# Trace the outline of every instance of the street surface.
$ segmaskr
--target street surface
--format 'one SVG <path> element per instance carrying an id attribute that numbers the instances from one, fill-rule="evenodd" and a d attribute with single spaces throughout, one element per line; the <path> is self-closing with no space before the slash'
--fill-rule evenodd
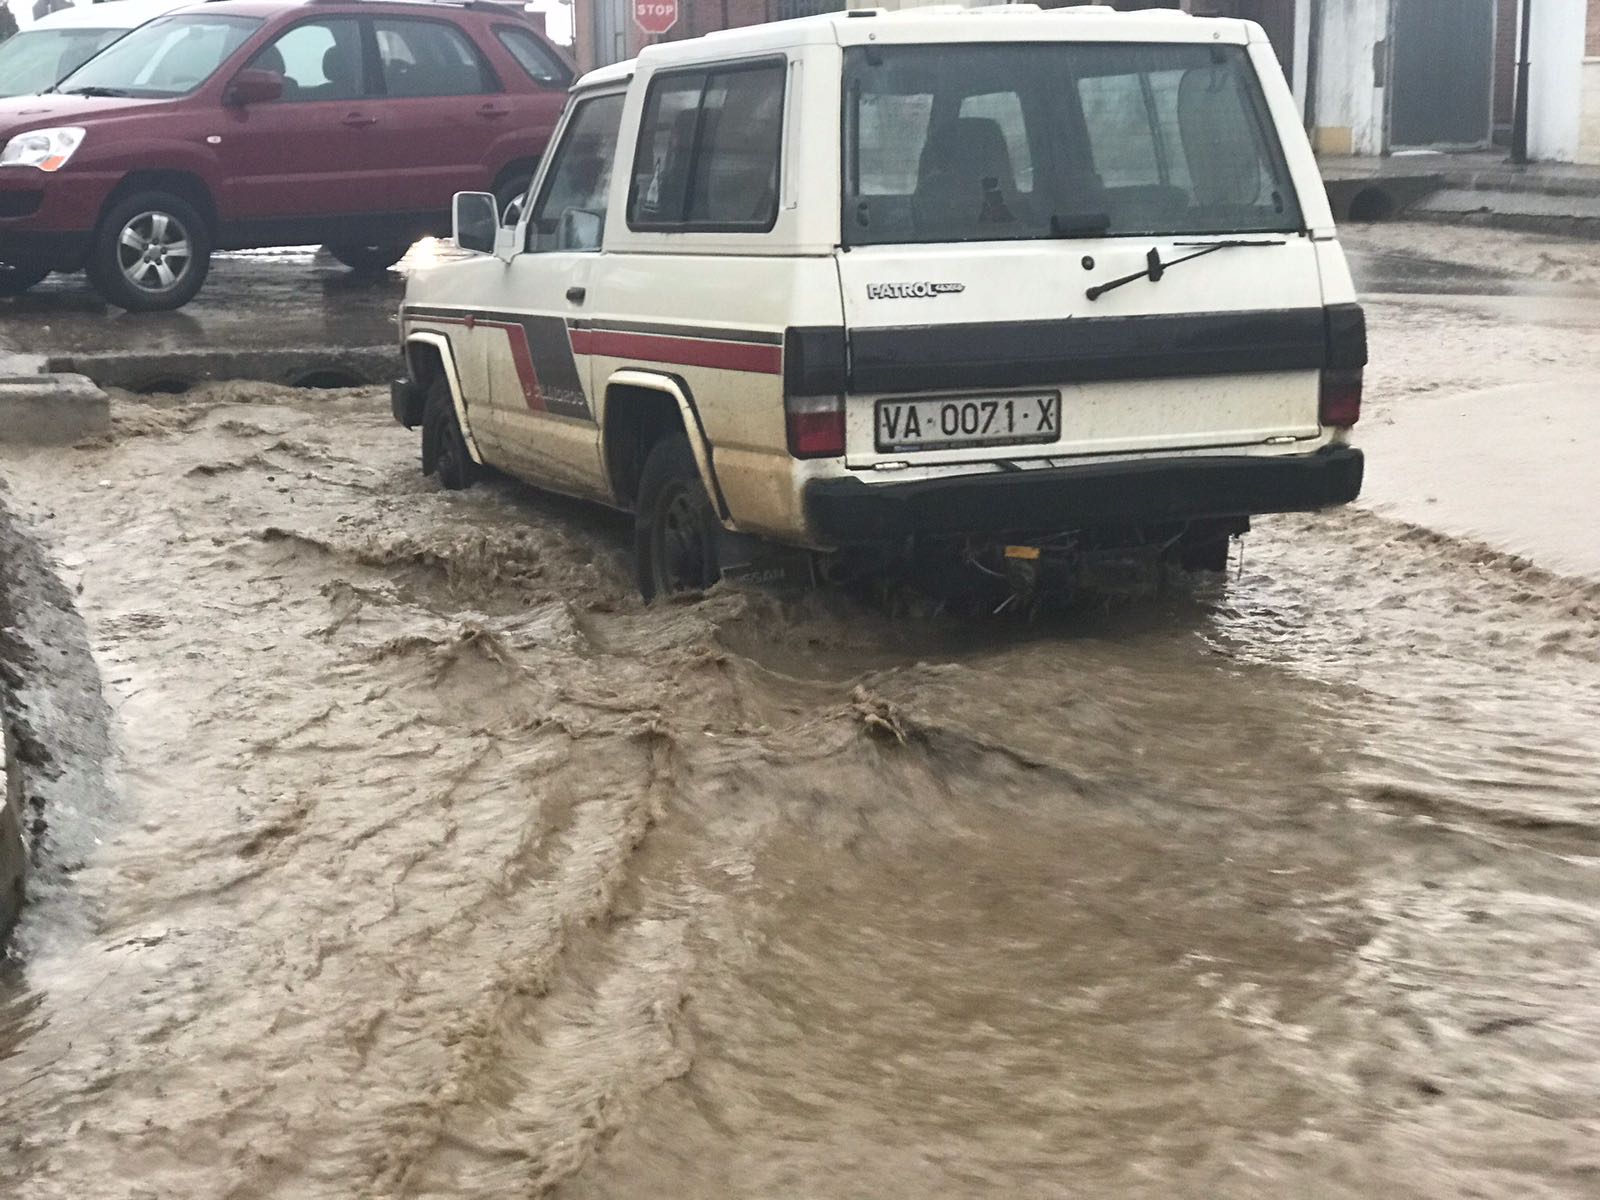
<path id="1" fill-rule="evenodd" d="M 797 598 L 719 589 L 702 601 L 641 607 L 629 582 L 625 521 L 504 482 L 449 495 L 417 472 L 415 438 L 391 423 L 379 392 L 297 393 L 247 383 L 118 404 L 112 439 L 70 451 L 0 450 L 1 499 L 55 558 L 62 586 L 29 574 L 17 622 L 60 662 L 27 692 L 43 753 L 91 747 L 47 792 L 36 896 L 0 994 L 0 1193 L 20 1200 L 213 1197 L 966 1198 L 1594 1197 L 1600 1190 L 1600 572 L 1588 512 L 1598 435 L 1578 402 L 1600 368 L 1600 250 L 1482 231 L 1383 226 L 1350 235 L 1373 336 L 1366 417 L 1369 499 L 1347 511 L 1261 520 L 1227 581 L 1196 581 L 1137 604 L 1027 624 L 902 618 L 824 591 Z M 97 667 L 110 711 L 99 712 L 83 684 Z"/>

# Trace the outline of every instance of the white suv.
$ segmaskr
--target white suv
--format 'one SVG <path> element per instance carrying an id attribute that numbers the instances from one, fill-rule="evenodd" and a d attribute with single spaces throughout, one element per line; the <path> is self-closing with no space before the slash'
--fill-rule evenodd
<path id="1" fill-rule="evenodd" d="M 954 561 L 1027 587 L 1103 548 L 1154 547 L 1191 567 L 1220 569 L 1251 515 L 1348 503 L 1360 490 L 1363 456 L 1346 442 L 1359 413 L 1366 330 L 1314 160 L 1272 49 L 1256 24 L 1173 13 L 1010 7 L 827 14 L 665 44 L 582 78 L 515 226 L 502 226 L 491 196 L 457 196 L 456 243 L 479 254 L 414 273 L 400 315 L 409 378 L 393 389 L 396 419 L 423 430 L 423 469 L 460 488 L 487 464 L 543 487 L 635 511 L 642 594 L 707 586 L 762 539 L 827 553 L 817 561 L 875 566 Z"/>

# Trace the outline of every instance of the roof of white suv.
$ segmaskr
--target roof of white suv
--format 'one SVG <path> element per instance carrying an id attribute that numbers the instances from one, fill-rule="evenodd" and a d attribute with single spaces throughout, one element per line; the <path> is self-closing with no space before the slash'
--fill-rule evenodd
<path id="1" fill-rule="evenodd" d="M 132 29 L 166 13 L 192 4 L 194 0 L 110 0 L 106 3 L 80 4 L 58 10 L 36 21 L 29 29 L 42 30 L 65 28 Z"/>
<path id="2" fill-rule="evenodd" d="M 1153 9 L 1122 13 L 1102 5 L 1082 5 L 1043 11 L 1035 4 L 999 4 L 982 6 L 938 5 L 896 10 L 858 9 L 707 33 L 699 37 L 645 47 L 638 58 L 597 69 L 580 79 L 577 86 L 588 87 L 627 80 L 639 65 L 654 69 L 819 43 L 841 45 L 956 42 L 1059 41 L 1206 42 L 1237 45 L 1268 41 L 1264 32 L 1255 22 L 1228 18 L 1198 18 L 1177 10 Z"/>

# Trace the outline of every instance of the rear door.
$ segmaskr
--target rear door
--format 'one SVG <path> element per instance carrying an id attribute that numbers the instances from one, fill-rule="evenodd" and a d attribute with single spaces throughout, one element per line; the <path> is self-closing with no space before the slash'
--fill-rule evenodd
<path id="1" fill-rule="evenodd" d="M 369 19 L 376 43 L 380 88 L 378 138 L 383 156 L 396 167 L 381 195 L 372 196 L 374 208 L 415 213 L 448 212 L 455 191 L 489 189 L 494 181 L 487 166 L 491 148 L 514 112 L 494 72 L 465 31 L 448 20 L 386 16 Z"/>
<path id="2" fill-rule="evenodd" d="M 1318 268 L 1258 83 L 1243 46 L 1066 42 L 852 48 L 847 52 L 844 229 L 838 264 L 850 345 L 849 464 L 905 462 L 928 464 L 1284 445 L 1318 437 L 1318 372 L 1325 343 Z M 1157 264 L 1154 274 L 1091 293 Z"/>

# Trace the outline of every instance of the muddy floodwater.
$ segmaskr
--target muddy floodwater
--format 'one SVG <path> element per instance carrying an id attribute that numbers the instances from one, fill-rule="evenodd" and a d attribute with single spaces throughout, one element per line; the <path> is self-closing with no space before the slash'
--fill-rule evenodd
<path id="1" fill-rule="evenodd" d="M 1600 587 L 1370 509 L 1260 520 L 1230 578 L 1184 582 L 1143 601 L 1036 621 L 959 622 L 868 607 L 841 595 L 730 591 L 645 609 L 631 595 L 623 520 L 502 482 L 450 495 L 416 472 L 415 447 L 376 391 L 317 394 L 230 385 L 153 402 L 122 398 L 114 437 L 92 447 L 0 454 L 1 498 L 59 580 L 24 571 L 23 645 L 39 754 L 57 759 L 37 813 L 35 897 L 0 989 L 0 1193 L 25 1199 L 487 1197 L 923 1200 L 929 1197 L 1594 1197 L 1600 1190 Z M 1373 419 L 1395 412 L 1424 314 L 1395 300 Z"/>

